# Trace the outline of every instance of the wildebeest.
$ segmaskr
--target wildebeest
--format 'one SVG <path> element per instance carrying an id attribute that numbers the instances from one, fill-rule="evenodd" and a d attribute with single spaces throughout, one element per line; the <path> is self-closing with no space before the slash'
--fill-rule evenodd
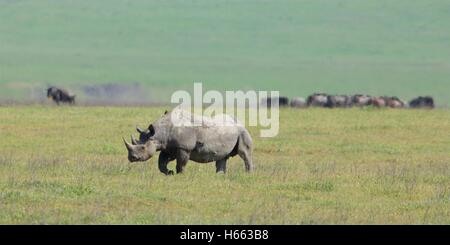
<path id="1" fill-rule="evenodd" d="M 358 94 L 353 96 L 352 97 L 352 104 L 355 106 L 364 107 L 362 106 L 367 106 L 371 104 L 371 96 L 367 95 Z"/>
<path id="2" fill-rule="evenodd" d="M 419 97 L 412 99 L 409 103 L 409 107 L 412 108 L 426 108 L 430 109 L 434 108 L 434 99 L 430 96 L 419 96 Z"/>
<path id="3" fill-rule="evenodd" d="M 378 107 L 379 108 L 384 107 L 386 106 L 386 102 L 384 98 L 382 97 L 373 97 L 372 96 L 371 103 L 374 107 Z"/>
<path id="4" fill-rule="evenodd" d="M 278 101 L 278 105 L 282 107 L 284 106 L 288 106 L 289 104 L 289 99 L 286 97 L 269 97 L 267 98 L 263 98 L 261 102 L 262 105 L 267 107 L 269 108 L 275 103 Z"/>
<path id="5" fill-rule="evenodd" d="M 47 90 L 47 98 L 50 99 L 51 99 L 58 105 L 61 103 L 65 103 L 74 104 L 75 102 L 75 95 L 72 95 L 68 92 L 66 90 L 54 87 L 49 87 Z"/>
<path id="6" fill-rule="evenodd" d="M 309 96 L 307 99 L 307 106 L 314 106 L 321 107 L 325 107 L 328 101 L 328 95 L 323 93 L 314 93 L 314 94 Z"/>
<path id="7" fill-rule="evenodd" d="M 291 100 L 290 105 L 291 107 L 298 108 L 302 108 L 306 107 L 306 102 L 304 98 L 299 97 L 295 97 Z"/>
<path id="8" fill-rule="evenodd" d="M 188 112 L 177 107 L 169 113 L 167 112 L 159 119 L 152 123 L 146 130 L 136 129 L 140 133 L 139 142 L 132 137 L 131 144 L 123 140 L 128 151 L 128 158 L 130 162 L 141 161 L 145 161 L 151 158 L 156 151 L 161 151 L 158 162 L 159 170 L 166 175 L 173 174 L 173 171 L 168 170 L 167 165 L 169 162 L 176 159 L 176 172 L 181 173 L 189 160 L 201 163 L 216 162 L 216 172 L 226 172 L 226 163 L 228 158 L 238 155 L 244 160 L 246 172 L 253 170 L 252 155 L 252 151 L 253 145 L 251 137 L 245 127 L 228 116 L 218 116 L 211 118 L 195 115 Z"/>
<path id="9" fill-rule="evenodd" d="M 405 103 L 397 97 L 395 96 L 391 97 L 385 96 L 381 97 L 384 99 L 387 107 L 396 108 L 401 108 L 405 107 Z"/>
<path id="10" fill-rule="evenodd" d="M 327 102 L 325 105 L 325 107 L 331 108 L 342 107 L 350 107 L 352 104 L 352 99 L 350 96 L 342 95 L 328 95 L 327 98 Z"/>

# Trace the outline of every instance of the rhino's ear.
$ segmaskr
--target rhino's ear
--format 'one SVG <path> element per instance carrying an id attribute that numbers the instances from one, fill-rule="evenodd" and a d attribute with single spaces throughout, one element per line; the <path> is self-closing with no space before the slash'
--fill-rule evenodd
<path id="1" fill-rule="evenodd" d="M 152 124 L 150 124 L 148 128 L 149 136 L 153 136 L 155 134 L 155 130 Z"/>

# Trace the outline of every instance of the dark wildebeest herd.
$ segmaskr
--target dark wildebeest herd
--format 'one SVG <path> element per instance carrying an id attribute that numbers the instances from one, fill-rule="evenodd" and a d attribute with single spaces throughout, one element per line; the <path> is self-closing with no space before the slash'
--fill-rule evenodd
<path id="1" fill-rule="evenodd" d="M 323 93 L 314 93 L 305 99 L 300 97 L 294 97 L 291 101 L 286 97 L 272 97 L 263 99 L 261 103 L 270 108 L 277 100 L 280 107 L 284 107 L 289 106 L 295 108 L 320 107 L 329 108 L 340 108 L 361 107 L 372 106 L 378 108 L 388 107 L 391 108 L 426 108 L 431 109 L 435 107 L 433 98 L 429 96 L 421 96 L 413 99 L 408 103 L 395 96 L 374 96 L 358 94 L 356 95 L 331 95 Z"/>
<path id="2" fill-rule="evenodd" d="M 420 96 L 413 99 L 408 103 L 395 96 L 374 96 L 358 94 L 356 95 L 331 95 L 324 93 L 314 93 L 305 99 L 300 97 L 295 97 L 290 102 L 288 97 L 272 97 L 264 98 L 261 102 L 261 104 L 268 107 L 272 107 L 272 104 L 278 102 L 278 105 L 282 107 L 289 106 L 295 108 L 317 107 L 332 108 L 341 108 L 360 107 L 371 106 L 379 108 L 385 107 L 396 108 L 426 108 L 431 109 L 435 107 L 433 98 L 429 96 Z M 47 97 L 52 100 L 58 105 L 61 103 L 75 104 L 75 95 L 71 94 L 66 90 L 55 87 L 49 87 L 47 90 Z"/>

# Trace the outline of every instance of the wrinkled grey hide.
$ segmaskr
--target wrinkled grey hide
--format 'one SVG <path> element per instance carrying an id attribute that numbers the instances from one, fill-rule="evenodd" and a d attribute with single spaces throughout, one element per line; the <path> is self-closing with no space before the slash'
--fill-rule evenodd
<path id="1" fill-rule="evenodd" d="M 234 121 L 232 118 L 219 116 L 214 118 L 210 118 L 194 115 L 177 107 L 169 113 L 166 112 L 162 117 L 154 122 L 145 130 L 137 128 L 137 130 L 140 134 L 139 140 L 132 139 L 132 144 L 125 142 L 129 155 L 130 162 L 141 161 L 145 161 L 151 158 L 155 151 L 161 151 L 158 162 L 160 171 L 167 175 L 174 173 L 167 169 L 167 165 L 170 161 L 177 160 L 176 169 L 177 173 L 181 173 L 189 160 L 202 163 L 216 162 L 216 172 L 226 172 L 226 163 L 228 158 L 238 155 L 244 160 L 246 171 L 252 171 L 253 167 L 252 160 L 252 140 L 248 131 L 240 124 Z M 177 118 L 183 125 L 174 124 L 173 118 Z M 203 122 L 200 126 L 191 125 L 194 122 Z M 221 123 L 225 117 L 226 124 Z"/>

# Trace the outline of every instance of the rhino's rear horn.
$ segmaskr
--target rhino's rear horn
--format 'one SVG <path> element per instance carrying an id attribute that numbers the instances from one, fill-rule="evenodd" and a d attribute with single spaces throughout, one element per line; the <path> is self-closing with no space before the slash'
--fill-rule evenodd
<path id="1" fill-rule="evenodd" d="M 134 137 L 135 136 L 131 135 L 131 141 L 132 145 L 137 145 L 138 143 Z"/>

